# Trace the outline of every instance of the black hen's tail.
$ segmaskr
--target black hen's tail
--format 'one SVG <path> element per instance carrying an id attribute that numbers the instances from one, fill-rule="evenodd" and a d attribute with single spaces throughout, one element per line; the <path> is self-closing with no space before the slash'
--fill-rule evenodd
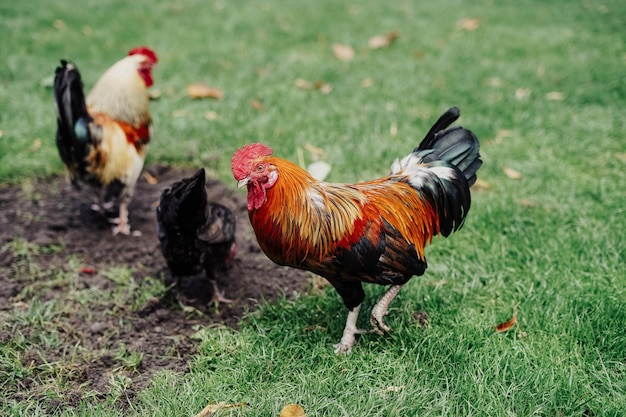
<path id="1" fill-rule="evenodd" d="M 162 192 L 159 205 L 157 209 L 157 221 L 161 229 L 174 233 L 178 233 L 182 232 L 195 234 L 196 230 L 202 227 L 206 221 L 206 216 L 207 196 L 205 186 L 205 170 L 202 168 L 191 177 L 183 179 L 174 183 Z"/>
<path id="2" fill-rule="evenodd" d="M 88 166 L 85 158 L 89 152 L 90 138 L 89 123 L 93 120 L 87 111 L 85 97 L 80 73 L 74 64 L 62 59 L 61 66 L 56 68 L 54 83 L 54 96 L 57 113 L 57 122 L 58 126 L 56 140 L 61 159 L 69 169 L 73 184 L 77 186 L 77 177 L 84 175 Z"/>
<path id="3" fill-rule="evenodd" d="M 469 186 L 473 185 L 477 179 L 476 173 L 482 164 L 479 153 L 479 142 L 476 136 L 471 131 L 459 126 L 447 129 L 451 124 L 459 118 L 460 114 L 460 110 L 456 107 L 452 107 L 443 114 L 431 128 L 417 148 L 412 151 L 418 153 L 422 160 L 427 163 L 437 161 L 444 161 L 454 166 L 464 174 Z"/>

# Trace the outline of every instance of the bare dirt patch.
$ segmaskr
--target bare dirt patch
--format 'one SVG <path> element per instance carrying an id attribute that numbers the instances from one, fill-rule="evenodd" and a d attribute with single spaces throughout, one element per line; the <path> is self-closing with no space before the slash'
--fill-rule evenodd
<path id="1" fill-rule="evenodd" d="M 218 181 L 207 179 L 208 197 L 235 210 L 237 217 L 237 238 L 239 249 L 229 271 L 228 280 L 219 283 L 226 296 L 235 301 L 230 305 L 221 304 L 218 309 L 205 303 L 211 293 L 207 282 L 186 283 L 183 289 L 187 297 L 197 299 L 193 306 L 196 310 L 181 307 L 177 300 L 175 288 L 145 300 L 133 298 L 137 288 L 159 280 L 169 285 L 171 280 L 156 237 L 155 209 L 161 191 L 175 181 L 193 174 L 195 170 L 152 165 L 147 171 L 159 182 L 150 185 L 142 176 L 130 207 L 130 223 L 132 228 L 141 232 L 141 236 L 112 236 L 111 227 L 101 216 L 90 209 L 90 201 L 75 190 L 61 177 L 31 181 L 18 186 L 0 186 L 0 323 L 12 319 L 17 309 L 28 310 L 31 303 L 57 300 L 67 306 L 54 321 L 55 333 L 61 336 L 60 345 L 46 352 L 25 352 L 22 361 L 24 366 L 33 368 L 46 363 L 54 363 L 79 348 L 82 353 L 72 360 L 68 378 L 72 386 L 61 396 L 65 404 L 77 402 L 85 390 L 104 394 L 110 391 L 110 376 L 124 368 L 118 353 L 126 351 L 142 355 L 140 365 L 128 372 L 133 388 L 126 395 L 146 386 L 156 371 L 164 369 L 185 372 L 188 368 L 188 358 L 198 344 L 191 336 L 201 326 L 221 325 L 236 328 L 244 313 L 255 308 L 261 300 L 273 301 L 282 293 L 288 297 L 305 289 L 309 281 L 305 272 L 277 266 L 267 259 L 258 246 L 247 217 L 244 193 L 235 193 Z M 40 382 L 26 377 L 13 395 L 18 399 L 32 398 Z M 92 290 L 111 295 L 110 299 L 82 303 L 71 294 L 88 294 Z M 0 328 L 0 344 L 8 343 L 15 336 L 7 326 Z M 16 246 L 32 244 L 38 249 L 33 252 L 16 250 Z M 118 267 L 121 275 L 130 268 L 132 277 L 115 277 Z"/>

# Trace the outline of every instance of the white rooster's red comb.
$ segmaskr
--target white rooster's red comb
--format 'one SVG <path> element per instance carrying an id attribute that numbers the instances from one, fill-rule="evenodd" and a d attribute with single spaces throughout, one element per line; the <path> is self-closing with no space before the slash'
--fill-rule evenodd
<path id="1" fill-rule="evenodd" d="M 139 46 L 130 50 L 128 53 L 129 56 L 138 54 L 146 56 L 148 59 L 154 63 L 158 63 L 158 58 L 155 52 L 150 48 L 146 46 Z"/>

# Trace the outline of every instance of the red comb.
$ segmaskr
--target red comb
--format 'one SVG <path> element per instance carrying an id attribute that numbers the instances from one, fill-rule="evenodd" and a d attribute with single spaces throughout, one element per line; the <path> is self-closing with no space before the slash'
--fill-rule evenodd
<path id="1" fill-rule="evenodd" d="M 146 56 L 146 57 L 154 63 L 158 62 L 158 58 L 156 54 L 153 50 L 148 47 L 144 46 L 140 46 L 134 48 L 129 51 L 128 55 L 134 55 L 138 54 Z"/>
<path id="2" fill-rule="evenodd" d="M 267 156 L 273 153 L 273 150 L 269 147 L 260 143 L 254 143 L 249 145 L 245 145 L 236 151 L 232 157 L 231 166 L 234 177 L 238 180 L 242 179 L 249 173 L 252 161 L 260 157 Z"/>

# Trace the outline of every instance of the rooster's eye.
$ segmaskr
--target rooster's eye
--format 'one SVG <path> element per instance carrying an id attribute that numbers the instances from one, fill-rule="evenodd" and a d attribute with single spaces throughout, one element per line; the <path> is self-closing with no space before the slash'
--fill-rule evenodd
<path id="1" fill-rule="evenodd" d="M 258 172 L 264 171 L 262 170 L 264 169 L 263 165 L 257 165 L 256 169 L 257 171 Z"/>

